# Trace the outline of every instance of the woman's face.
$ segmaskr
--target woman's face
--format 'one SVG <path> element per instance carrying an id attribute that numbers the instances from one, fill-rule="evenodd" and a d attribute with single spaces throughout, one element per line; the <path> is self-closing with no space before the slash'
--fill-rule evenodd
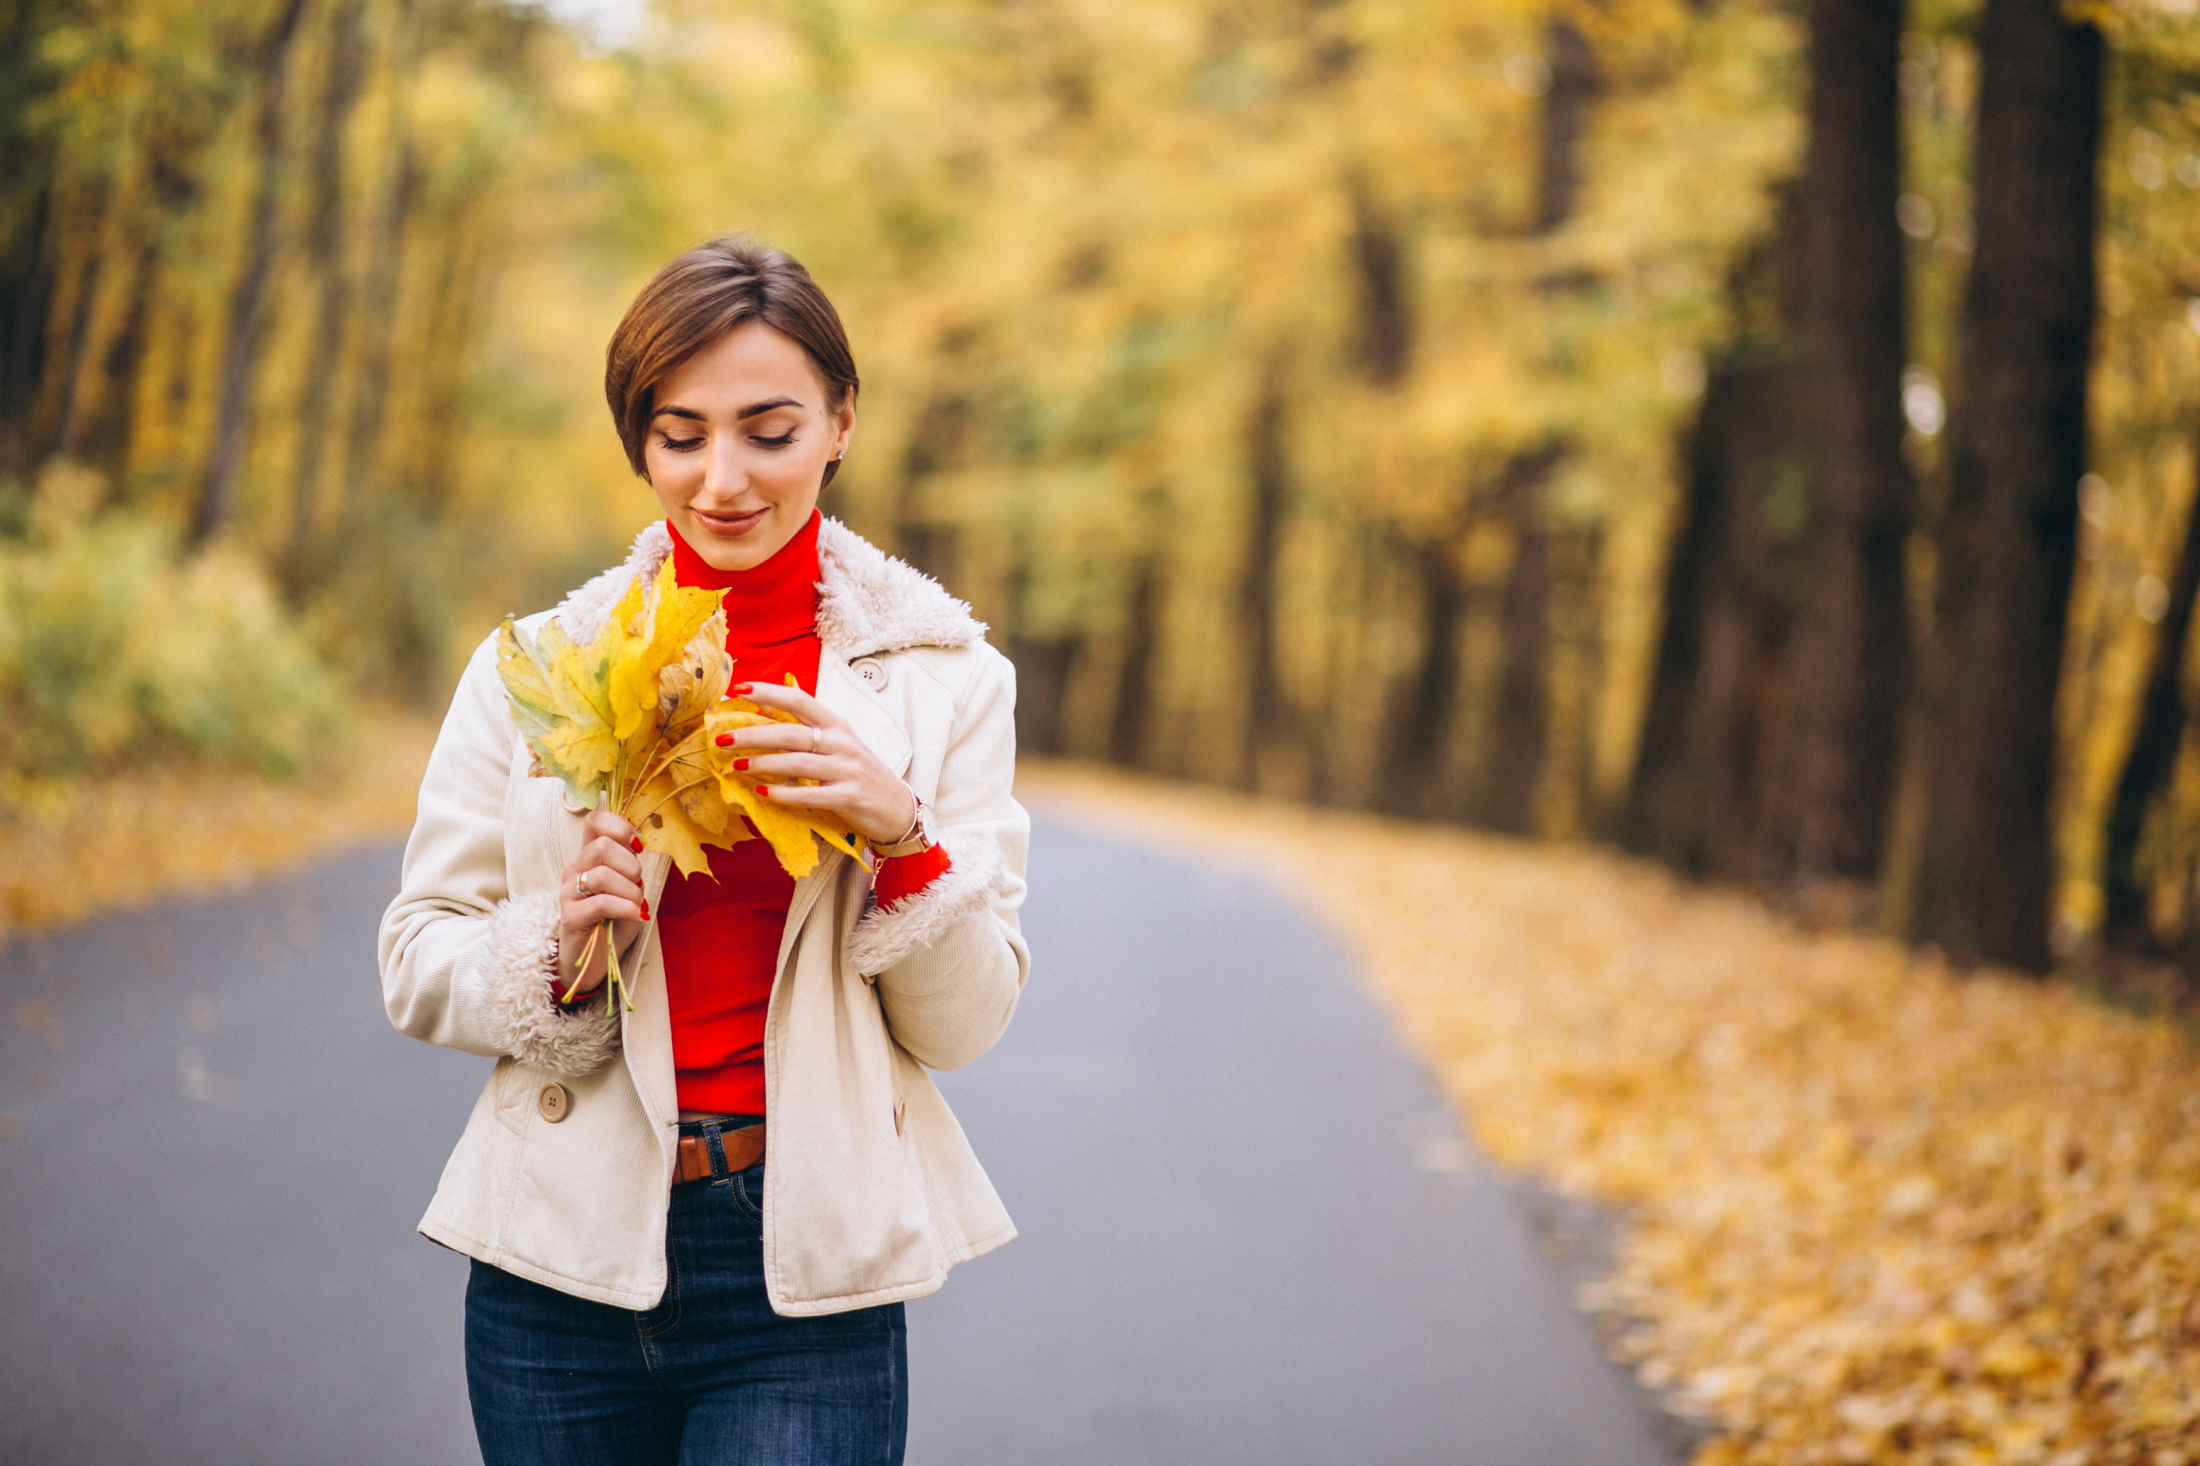
<path id="1" fill-rule="evenodd" d="M 710 566 L 727 571 L 750 569 L 776 554 L 807 523 L 818 499 L 826 465 L 845 450 L 853 430 L 854 403 L 830 410 L 825 382 L 799 343 L 762 322 L 750 321 L 695 353 L 658 383 L 644 453 L 648 476 L 668 519 Z"/>

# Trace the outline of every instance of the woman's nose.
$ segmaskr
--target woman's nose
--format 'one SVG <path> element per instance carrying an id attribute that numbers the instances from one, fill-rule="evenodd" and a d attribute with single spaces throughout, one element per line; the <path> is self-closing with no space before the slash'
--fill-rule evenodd
<path id="1" fill-rule="evenodd" d="M 738 449 L 738 438 L 725 435 L 714 435 L 707 448 L 705 488 L 708 492 L 726 497 L 737 497 L 745 490 L 746 476 Z"/>

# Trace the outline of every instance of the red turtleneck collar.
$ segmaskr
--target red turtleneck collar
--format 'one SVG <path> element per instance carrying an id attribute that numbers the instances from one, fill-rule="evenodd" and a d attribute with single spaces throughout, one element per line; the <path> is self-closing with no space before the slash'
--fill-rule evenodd
<path id="1" fill-rule="evenodd" d="M 736 658 L 815 637 L 821 514 L 816 510 L 790 541 L 761 564 L 745 570 L 724 571 L 710 566 L 669 521 L 676 579 L 681 586 L 723 591 L 728 630 L 728 649 Z M 814 681 L 814 660 L 804 682 Z M 751 674 L 752 668 L 738 668 L 737 677 Z"/>

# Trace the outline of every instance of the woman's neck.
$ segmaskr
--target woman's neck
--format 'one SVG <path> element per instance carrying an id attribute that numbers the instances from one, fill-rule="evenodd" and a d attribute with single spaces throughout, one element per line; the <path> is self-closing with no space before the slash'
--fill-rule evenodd
<path id="1" fill-rule="evenodd" d="M 667 520 L 673 544 L 675 576 L 681 586 L 726 591 L 723 603 L 727 621 L 729 648 L 744 645 L 763 648 L 814 634 L 820 571 L 818 545 L 821 516 L 816 511 L 788 543 L 763 562 L 748 569 L 728 571 L 710 567 Z"/>

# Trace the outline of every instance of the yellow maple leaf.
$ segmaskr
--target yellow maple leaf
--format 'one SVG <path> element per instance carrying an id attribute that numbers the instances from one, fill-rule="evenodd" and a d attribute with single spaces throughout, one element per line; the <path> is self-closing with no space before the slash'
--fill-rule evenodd
<path id="1" fill-rule="evenodd" d="M 799 722 L 792 714 L 738 700 L 719 704 L 706 718 L 698 745 L 726 806 L 746 816 L 756 832 L 770 843 L 784 871 L 798 879 L 817 867 L 817 842 L 822 839 L 827 847 L 861 860 L 868 844 L 835 814 L 775 802 L 756 791 L 760 784 L 813 783 L 760 777 L 731 767 L 742 751 L 717 747 L 716 737 L 739 728 Z"/>
<path id="2" fill-rule="evenodd" d="M 677 586 L 672 559 L 667 558 L 655 578 L 645 584 L 638 576 L 612 612 L 596 644 L 608 662 L 608 691 L 615 736 L 624 741 L 641 729 L 648 713 L 659 706 L 661 674 L 681 661 L 706 624 L 721 613 L 722 592 Z M 723 657 L 723 620 L 716 642 Z"/>
<path id="3" fill-rule="evenodd" d="M 727 847 L 753 837 L 745 822 L 737 817 L 718 791 L 714 778 L 704 778 L 682 789 L 678 795 L 678 801 L 690 820 L 713 837 L 711 843 L 721 843 Z"/>
<path id="4" fill-rule="evenodd" d="M 688 812 L 676 783 L 676 769 L 660 773 L 636 792 L 634 822 L 643 847 L 667 855 L 683 875 L 693 876 L 709 870 L 705 844 L 726 844 L 721 834 L 703 828 Z"/>
<path id="5" fill-rule="evenodd" d="M 564 781 L 577 800 L 594 803 L 616 761 L 619 749 L 606 715 L 593 696 L 600 683 L 583 652 L 568 641 L 553 622 L 546 625 L 539 636 L 530 636 L 508 616 L 498 632 L 498 666 L 516 723 L 543 773 Z"/>

